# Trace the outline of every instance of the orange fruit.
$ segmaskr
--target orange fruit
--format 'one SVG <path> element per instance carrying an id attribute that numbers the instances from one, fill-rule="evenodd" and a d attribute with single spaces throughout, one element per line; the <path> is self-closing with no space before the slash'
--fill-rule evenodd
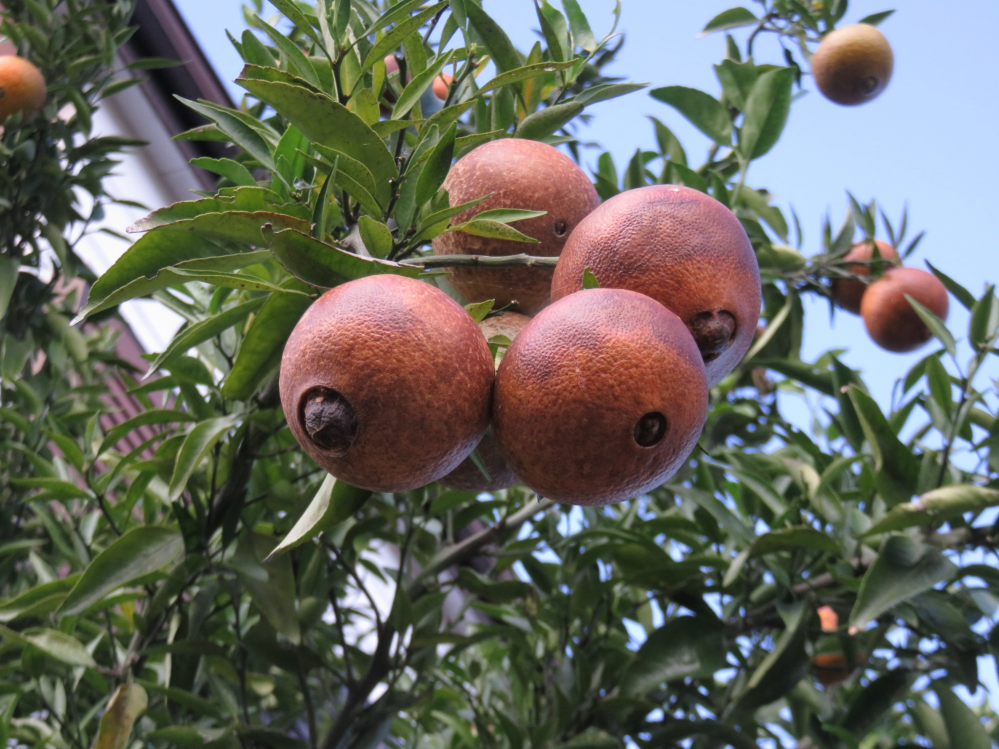
<path id="1" fill-rule="evenodd" d="M 281 361 L 280 386 L 282 404 L 291 431 L 308 455 L 332 475 L 358 487 L 375 491 L 405 491 L 431 483 L 454 469 L 476 446 L 488 427 L 494 368 L 491 352 L 480 330 L 465 310 L 435 286 L 399 276 L 376 275 L 346 283 L 325 293 L 305 313 L 290 336 Z"/>
<path id="2" fill-rule="evenodd" d="M 729 209 L 712 197 L 690 188 L 674 185 L 660 185 L 633 189 L 612 197 L 583 220 L 568 241 L 555 270 L 551 293 L 554 301 L 580 290 L 585 270 L 589 266 L 601 287 L 629 289 L 649 296 L 670 309 L 687 325 L 701 352 L 709 386 L 716 384 L 739 363 L 753 341 L 762 299 L 758 262 L 751 244 L 740 222 Z"/>
<path id="3" fill-rule="evenodd" d="M 933 334 L 907 300 L 906 294 L 934 313 L 938 317 L 945 320 L 949 310 L 949 302 L 946 288 L 934 274 L 918 268 L 894 267 L 886 270 L 882 277 L 869 286 L 863 296 L 861 307 L 861 314 L 868 332 L 875 343 L 886 350 L 898 353 L 913 351 L 929 341 Z"/>
<path id="4" fill-rule="evenodd" d="M 576 226 L 600 203 L 591 181 L 575 162 L 556 148 L 540 142 L 506 137 L 487 143 L 473 150 L 455 163 L 442 186 L 449 191 L 451 207 L 489 195 L 487 200 L 453 217 L 452 224 L 468 221 L 483 211 L 506 208 L 546 211 L 546 215 L 513 223 L 513 228 L 540 242 L 536 244 L 476 236 L 462 232 L 449 232 L 434 238 L 433 244 L 436 254 L 501 255 L 527 254 L 553 257 L 559 255 Z M 498 308 L 516 302 L 520 311 L 533 315 L 548 304 L 553 269 L 536 267 L 484 268 L 480 267 L 456 267 L 449 278 L 456 290 L 470 303 L 494 299 Z"/>
<path id="5" fill-rule="evenodd" d="M 42 110 L 46 100 L 47 92 L 45 80 L 38 68 L 26 59 L 12 55 L 0 56 L 0 121 L 6 120 L 9 116 L 22 111 L 26 117 L 30 117 Z"/>
<path id="6" fill-rule="evenodd" d="M 861 301 L 868 285 L 862 281 L 848 278 L 837 278 L 832 280 L 831 287 L 834 302 L 843 309 L 854 314 L 860 314 Z M 861 242 L 854 245 L 844 256 L 843 260 L 871 261 L 873 254 L 873 245 L 877 246 L 881 258 L 888 263 L 900 265 L 901 261 L 893 247 L 887 243 L 880 240 L 872 242 Z M 864 276 L 870 276 L 871 265 L 864 263 L 854 263 L 845 266 L 845 269 L 857 275 Z"/>
<path id="7" fill-rule="evenodd" d="M 563 298 L 539 313 L 514 340 L 498 368 L 494 393 L 493 427 L 503 455 L 513 472 L 536 493 L 562 503 L 596 505 L 623 501 L 659 486 L 680 468 L 696 444 L 706 417 L 708 395 L 700 353 L 684 324 L 673 313 L 647 296 L 622 289 L 591 289 Z"/>
<path id="8" fill-rule="evenodd" d="M 876 27 L 866 24 L 858 24 L 842 27 L 831 32 L 823 38 L 812 59 L 812 71 L 816 84 L 823 95 L 834 102 L 843 105 L 859 105 L 875 99 L 887 87 L 893 71 L 894 61 L 892 49 L 887 39 Z"/>
<path id="9" fill-rule="evenodd" d="M 837 685 L 845 681 L 856 671 L 858 666 L 867 658 L 865 653 L 857 653 L 857 663 L 850 664 L 843 653 L 826 653 L 815 655 L 812 659 L 813 672 L 818 682 L 824 687 L 829 687 Z"/>
<path id="10" fill-rule="evenodd" d="M 519 483 L 519 479 L 505 462 L 492 432 L 488 431 L 482 439 L 476 449 L 489 475 L 488 480 L 469 455 L 456 469 L 441 479 L 440 483 L 449 488 L 463 491 L 486 492 L 507 488 Z M 479 327 L 488 342 L 495 336 L 505 336 L 511 343 L 530 321 L 530 317 L 510 311 L 506 311 L 500 314 L 480 321 Z"/>
<path id="11" fill-rule="evenodd" d="M 825 605 L 818 608 L 817 611 L 823 632 L 833 632 L 837 631 L 839 624 L 839 618 L 837 612 L 831 606 Z"/>
<path id="12" fill-rule="evenodd" d="M 449 74 L 443 73 L 433 81 L 433 92 L 442 101 L 446 100 L 453 77 Z"/>

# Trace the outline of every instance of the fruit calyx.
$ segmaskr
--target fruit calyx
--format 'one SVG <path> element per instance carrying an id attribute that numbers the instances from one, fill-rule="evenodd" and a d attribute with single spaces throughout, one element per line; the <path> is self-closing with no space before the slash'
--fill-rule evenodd
<path id="1" fill-rule="evenodd" d="M 329 451 L 336 457 L 342 457 L 347 453 L 357 436 L 358 424 L 356 414 L 352 406 L 342 394 L 329 388 L 316 387 L 308 390 L 303 399 L 301 420 L 310 439 L 319 447 Z"/>
<path id="2" fill-rule="evenodd" d="M 666 435 L 668 424 L 666 417 L 661 412 L 651 412 L 642 416 L 635 425 L 634 434 L 634 439 L 639 446 L 648 448 L 657 445 Z"/>
<path id="3" fill-rule="evenodd" d="M 735 316 L 727 310 L 709 310 L 697 314 L 689 321 L 688 326 L 702 356 L 705 363 L 715 360 L 730 346 L 736 337 L 737 329 L 737 324 Z"/>

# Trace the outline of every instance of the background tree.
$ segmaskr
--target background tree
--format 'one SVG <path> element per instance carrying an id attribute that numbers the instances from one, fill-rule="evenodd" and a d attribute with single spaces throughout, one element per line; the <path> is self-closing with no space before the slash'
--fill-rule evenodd
<path id="1" fill-rule="evenodd" d="M 139 295 L 157 298 L 187 320 L 135 394 L 167 393 L 170 408 L 153 408 L 104 435 L 97 425 L 98 403 L 71 404 L 79 432 L 29 401 L 34 376 L 26 368 L 5 393 L 5 438 L 35 477 L 13 481 L 3 582 L 4 666 L 12 676 L 2 725 L 14 739 L 84 746 L 95 737 L 95 717 L 122 683 L 105 735 L 126 744 L 129 720 L 149 701 L 132 734 L 137 740 L 176 746 L 455 747 L 755 746 L 764 740 L 802 747 L 989 746 L 999 723 L 988 704 L 972 708 L 953 689 L 978 686 L 978 656 L 989 655 L 996 600 L 993 528 L 978 519 L 998 502 L 996 395 L 981 384 L 983 366 L 996 352 L 999 306 L 990 285 L 978 297 L 935 270 L 956 300 L 971 310 L 970 329 L 957 335 L 923 309 L 935 340 L 885 410 L 869 396 L 860 377 L 831 353 L 801 362 L 802 294 L 830 295 L 830 281 L 852 272 L 843 258 L 858 237 L 881 235 L 907 256 L 906 227 L 855 201 L 841 228 L 822 227 L 820 252 L 805 257 L 803 233 L 750 179 L 751 166 L 778 142 L 816 42 L 843 19 L 847 3 L 768 2 L 762 17 L 737 7 L 709 21 L 707 31 L 752 26 L 746 50 L 731 40 L 717 70 L 721 95 L 657 83 L 650 94 L 683 114 L 715 142 L 699 166 L 665 125 L 654 122 L 657 150 L 639 150 L 621 171 L 605 153 L 594 178 L 601 197 L 651 183 L 677 183 L 708 192 L 740 216 L 763 268 L 766 325 L 741 366 L 712 391 L 712 411 L 690 466 L 650 495 L 607 508 L 562 509 L 518 486 L 484 499 L 433 485 L 405 494 L 371 495 L 325 477 L 294 443 L 278 405 L 275 375 L 285 338 L 319 290 L 376 272 L 421 276 L 447 287 L 441 271 L 465 259 L 428 257 L 429 239 L 446 230 L 510 234 L 504 224 L 456 227 L 442 185 L 455 155 L 510 133 L 575 148 L 574 122 L 590 104 L 643 88 L 603 76 L 620 39 L 596 35 L 575 1 L 537 5 L 542 41 L 524 54 L 475 1 L 372 3 L 361 0 L 278 1 L 283 31 L 249 12 L 251 30 L 233 40 L 247 64 L 238 82 L 249 92 L 239 110 L 191 101 L 211 123 L 183 137 L 225 140 L 241 147 L 235 158 L 199 162 L 221 175 L 218 193 L 155 211 L 133 229 L 146 233 L 93 286 L 81 317 L 100 315 Z M 819 393 L 823 410 L 809 431 L 782 418 L 776 390 Z M 130 429 L 159 424 L 153 457 L 114 447 Z M 750 52 L 770 34 L 786 49 L 787 66 L 756 65 Z M 454 79 L 441 109 L 425 93 L 445 68 Z M 383 59 L 392 53 L 401 72 L 389 76 Z M 636 653 L 634 626 L 647 634 Z M 529 257 L 490 262 L 546 263 Z"/>

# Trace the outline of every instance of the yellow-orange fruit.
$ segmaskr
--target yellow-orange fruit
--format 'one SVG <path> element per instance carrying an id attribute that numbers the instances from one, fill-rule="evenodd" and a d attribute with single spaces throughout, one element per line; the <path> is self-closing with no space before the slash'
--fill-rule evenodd
<path id="1" fill-rule="evenodd" d="M 478 327 L 463 308 L 434 286 L 400 276 L 376 275 L 346 283 L 327 292 L 308 309 L 289 338 L 283 354 L 280 377 L 281 400 L 290 429 L 305 451 L 330 474 L 356 486 L 374 491 L 407 491 L 435 481 L 455 468 L 476 446 L 488 426 L 494 367 L 490 350 Z"/>
<path id="2" fill-rule="evenodd" d="M 831 32 L 823 38 L 812 59 L 812 73 L 819 89 L 825 97 L 838 104 L 851 106 L 865 103 L 877 97 L 887 87 L 893 71 L 894 59 L 890 43 L 876 27 L 866 24 L 857 24 L 842 27 Z"/>
<path id="3" fill-rule="evenodd" d="M 449 488 L 461 491 L 488 492 L 506 488 L 519 483 L 519 479 L 509 467 L 503 458 L 494 436 L 490 430 L 486 432 L 476 449 L 489 475 L 489 480 L 469 456 L 450 473 L 441 479 L 440 483 Z M 495 336 L 504 336 L 512 342 L 524 327 L 531 321 L 531 317 L 510 311 L 506 311 L 500 314 L 480 321 L 479 327 L 488 342 Z"/>
<path id="4" fill-rule="evenodd" d="M 560 254 L 569 236 L 580 222 L 599 205 L 599 198 L 589 178 L 570 158 L 554 147 L 531 140 L 508 138 L 490 142 L 475 149 L 455 163 L 442 186 L 449 191 L 451 207 L 489 195 L 488 199 L 454 217 L 452 223 L 466 222 L 483 211 L 504 208 L 546 211 L 546 215 L 514 223 L 513 228 L 540 242 L 535 244 L 475 236 L 462 232 L 449 232 L 434 238 L 433 245 L 436 253 L 502 256 L 525 253 L 553 257 Z M 497 308 L 516 302 L 520 311 L 533 315 L 549 303 L 552 269 L 535 267 L 484 268 L 480 267 L 455 267 L 449 280 L 468 303 L 495 299 Z"/>
<path id="5" fill-rule="evenodd" d="M 832 296 L 835 303 L 843 309 L 854 314 L 860 314 L 861 301 L 868 285 L 862 281 L 848 278 L 837 278 L 831 281 Z M 869 242 L 861 242 L 854 245 L 843 258 L 844 261 L 871 261 L 873 257 L 873 245 L 877 246 L 881 258 L 888 263 L 900 265 L 901 263 L 894 248 L 887 243 L 876 239 L 873 244 Z M 871 266 L 867 263 L 854 263 L 845 266 L 845 269 L 857 275 L 869 276 Z"/>
<path id="6" fill-rule="evenodd" d="M 871 284 L 863 296 L 861 312 L 867 331 L 876 344 L 891 352 L 902 353 L 915 350 L 931 339 L 932 333 L 906 298 L 906 294 L 931 311 L 938 317 L 945 320 L 949 310 L 949 302 L 946 288 L 933 274 L 918 268 L 897 267 L 887 269 L 880 279 Z"/>
<path id="7" fill-rule="evenodd" d="M 446 100 L 453 78 L 450 74 L 442 73 L 441 75 L 434 79 L 432 87 L 434 94 L 442 101 Z"/>
<path id="8" fill-rule="evenodd" d="M 839 618 L 837 612 L 831 606 L 825 605 L 817 608 L 817 613 L 819 617 L 821 626 L 823 632 L 833 632 L 837 631 L 839 624 Z"/>
<path id="9" fill-rule="evenodd" d="M 591 268 L 601 288 L 622 288 L 646 294 L 671 310 L 687 325 L 702 354 L 709 386 L 719 383 L 739 362 L 752 343 L 758 321 L 762 294 L 757 259 L 744 229 L 732 212 L 714 198 L 691 188 L 673 185 L 641 187 L 613 197 L 584 219 L 571 236 L 556 267 L 551 292 L 554 301 L 581 290 L 585 268 Z"/>
<path id="10" fill-rule="evenodd" d="M 539 494 L 562 503 L 596 505 L 623 501 L 659 486 L 681 467 L 698 440 L 706 415 L 708 396 L 702 361 L 694 341 L 679 318 L 657 302 L 642 294 L 620 289 L 591 289 L 566 297 L 540 312 L 512 343 L 498 369 L 494 394 L 493 427 L 505 460 L 526 485 Z"/>
<path id="11" fill-rule="evenodd" d="M 11 55 L 0 56 L 0 123 L 14 113 L 21 112 L 27 117 L 37 114 L 44 106 L 47 94 L 46 83 L 42 74 L 36 66 L 23 58 Z"/>

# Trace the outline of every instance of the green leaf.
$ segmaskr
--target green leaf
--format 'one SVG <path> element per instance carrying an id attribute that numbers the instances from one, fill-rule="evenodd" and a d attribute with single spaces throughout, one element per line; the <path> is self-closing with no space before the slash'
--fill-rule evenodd
<path id="1" fill-rule="evenodd" d="M 924 494 L 916 501 L 899 505 L 894 508 L 886 515 L 875 522 L 863 535 L 868 536 L 918 526 L 947 521 L 968 513 L 978 513 L 988 508 L 999 506 L 999 491 L 983 487 L 963 484 L 943 487 Z"/>
<path id="2" fill-rule="evenodd" d="M 265 227 L 263 235 L 276 259 L 294 276 L 308 284 L 322 288 L 331 288 L 343 282 L 372 275 L 388 273 L 416 278 L 421 274 L 420 269 L 376 258 L 365 258 L 319 241 L 304 233 L 291 230 L 278 231 Z"/>
<path id="3" fill-rule="evenodd" d="M 858 21 L 858 23 L 871 25 L 873 26 L 877 26 L 893 14 L 894 14 L 895 10 L 884 11 L 879 12 L 866 16 Z"/>
<path id="4" fill-rule="evenodd" d="M 536 15 L 540 24 L 543 36 L 547 44 L 549 56 L 559 61 L 564 61 L 571 56 L 568 37 L 568 26 L 564 17 L 545 0 L 535 0 Z"/>
<path id="5" fill-rule="evenodd" d="M 562 4 L 568 18 L 574 45 L 580 47 L 588 53 L 593 52 L 597 49 L 598 45 L 587 19 L 577 0 L 562 0 Z"/>
<path id="6" fill-rule="evenodd" d="M 93 496 L 88 490 L 71 482 L 51 477 L 35 477 L 31 478 L 9 478 L 11 485 L 29 488 L 38 488 L 44 490 L 46 494 L 59 499 L 75 499 L 92 500 Z"/>
<path id="7" fill-rule="evenodd" d="M 935 689 L 940 705 L 940 709 L 952 749 L 991 749 L 992 742 L 986 729 L 980 720 L 964 702 L 961 698 L 945 687 L 941 685 Z"/>
<path id="8" fill-rule="evenodd" d="M 199 423 L 187 434 L 177 455 L 176 461 L 169 485 L 168 497 L 171 502 L 176 501 L 184 491 L 189 480 L 197 466 L 213 447 L 225 434 L 236 426 L 239 420 L 237 416 L 231 415 L 207 420 Z"/>
<path id="9" fill-rule="evenodd" d="M 450 227 L 447 231 L 452 232 L 459 231 L 481 237 L 502 239 L 510 241 L 529 243 L 539 243 L 539 241 L 520 232 L 506 224 L 496 221 L 475 219 Z"/>
<path id="10" fill-rule="evenodd" d="M 327 475 L 316 495 L 297 522 L 282 541 L 265 560 L 265 563 L 338 525 L 356 513 L 371 496 L 372 492 L 354 487 Z"/>
<path id="11" fill-rule="evenodd" d="M 752 12 L 745 8 L 739 7 L 735 7 L 722 12 L 716 16 L 705 26 L 700 35 L 703 36 L 716 31 L 740 27 L 754 24 L 760 21 Z"/>
<path id="12" fill-rule="evenodd" d="M 905 445 L 900 441 L 886 418 L 873 398 L 855 385 L 850 385 L 847 391 L 849 399 L 855 409 L 865 436 L 875 460 L 875 467 L 878 472 L 877 481 L 877 489 L 882 498 L 891 506 L 907 501 L 915 491 L 919 470 L 919 461 Z"/>
<path id="13" fill-rule="evenodd" d="M 394 241 L 391 229 L 385 224 L 366 216 L 361 216 L 358 221 L 358 228 L 365 247 L 372 256 L 379 258 L 385 258 L 392 250 Z"/>
<path id="14" fill-rule="evenodd" d="M 390 190 L 388 182 L 398 175 L 394 158 L 382 140 L 363 119 L 325 94 L 312 92 L 304 88 L 284 83 L 254 80 L 242 76 L 235 81 L 262 101 L 270 105 L 292 123 L 313 143 L 324 145 L 341 153 L 348 154 L 363 164 L 373 175 L 378 185 L 384 185 L 386 190 Z"/>
<path id="15" fill-rule="evenodd" d="M 938 584 L 951 579 L 958 571 L 957 566 L 945 557 L 938 549 L 912 540 L 905 536 L 890 536 L 885 539 L 878 556 L 864 576 L 850 620 L 851 632 L 861 631 L 869 623 L 901 602 L 926 591 Z"/>
<path id="16" fill-rule="evenodd" d="M 925 261 L 930 270 L 959 301 L 964 307 L 970 311 L 973 307 L 976 301 L 974 295 L 964 287 L 956 282 L 950 277 L 932 265 L 929 261 Z"/>
<path id="17" fill-rule="evenodd" d="M 993 291 L 991 284 L 981 299 L 975 302 L 971 310 L 971 319 L 969 325 L 969 339 L 973 345 L 980 347 L 989 343 L 996 335 L 999 325 L 999 301 Z"/>
<path id="18" fill-rule="evenodd" d="M 475 1 L 465 3 L 465 9 L 469 22 L 482 39 L 499 72 L 511 71 L 523 65 L 523 59 L 503 30 Z"/>
<path id="19" fill-rule="evenodd" d="M 19 634 L 15 633 L 5 627 L 0 626 L 0 631 L 5 639 L 9 639 L 25 644 L 32 645 L 51 657 L 63 663 L 76 667 L 93 668 L 97 665 L 90 653 L 76 638 L 57 630 L 47 629 L 31 629 Z"/>
<path id="20" fill-rule="evenodd" d="M 432 85 L 434 80 L 441 74 L 444 68 L 454 57 L 456 50 L 449 50 L 444 53 L 430 66 L 426 70 L 414 77 L 401 94 L 392 111 L 391 119 L 395 120 L 404 117 L 420 99 L 424 92 Z"/>
<path id="21" fill-rule="evenodd" d="M 239 112 L 208 102 L 194 102 L 175 95 L 177 99 L 215 123 L 217 127 L 228 135 L 235 144 L 239 146 L 263 166 L 273 172 L 275 168 L 270 145 L 260 132 L 248 123 L 241 117 Z"/>
<path id="22" fill-rule="evenodd" d="M 584 268 L 582 283 L 582 289 L 588 289 L 599 288 L 599 282 L 595 274 L 590 266 Z"/>
<path id="23" fill-rule="evenodd" d="M 486 82 L 476 93 L 477 97 L 487 92 L 539 76 L 564 70 L 576 64 L 575 59 L 567 62 L 552 61 L 532 64 L 509 70 L 498 75 Z"/>
<path id="24" fill-rule="evenodd" d="M 390 199 L 391 187 L 387 185 L 379 186 L 370 170 L 363 164 L 344 153 L 319 144 L 314 144 L 314 148 L 330 167 L 323 166 L 321 171 L 329 171 L 336 186 L 348 192 L 365 210 L 374 215 L 382 215 Z M 331 168 L 335 163 L 336 169 Z"/>
<path id="25" fill-rule="evenodd" d="M 0 258 L 0 320 L 5 315 L 17 281 L 19 272 L 20 262 L 18 258 L 4 256 Z"/>
<path id="26" fill-rule="evenodd" d="M 231 159 L 215 159 L 207 157 L 200 157 L 190 160 L 193 166 L 207 170 L 228 179 L 237 185 L 242 186 L 255 187 L 257 183 L 250 171 L 242 164 Z"/>
<path id="27" fill-rule="evenodd" d="M 296 585 L 290 558 L 285 557 L 262 564 L 262 560 L 269 559 L 278 541 L 271 536 L 253 532 L 245 532 L 240 535 L 235 554 L 230 558 L 228 564 L 234 570 L 256 606 L 275 629 L 296 646 L 301 642 L 301 633 L 295 605 L 296 595 Z"/>
<path id="28" fill-rule="evenodd" d="M 266 298 L 260 297 L 235 306 L 183 329 L 176 334 L 166 350 L 153 361 L 143 379 L 147 378 L 160 368 L 182 355 L 192 348 L 219 335 L 224 331 L 239 323 L 262 306 Z"/>
<path id="29" fill-rule="evenodd" d="M 178 559 L 184 550 L 183 536 L 174 529 L 152 526 L 140 526 L 124 534 L 92 560 L 58 611 L 58 616 L 69 616 L 82 613 L 115 590 L 152 573 L 160 571 Z"/>
<path id="30" fill-rule="evenodd" d="M 515 137 L 531 140 L 543 140 L 565 126 L 584 110 L 584 104 L 576 101 L 570 101 L 559 104 L 552 105 L 528 115 L 516 128 Z"/>
<path id="31" fill-rule="evenodd" d="M 927 326 L 935 337 L 939 339 L 945 348 L 952 357 L 956 357 L 956 343 L 952 335 L 947 328 L 944 322 L 931 311 L 917 301 L 908 294 L 904 295 L 918 315 Z"/>
<path id="32" fill-rule="evenodd" d="M 620 688 L 624 695 L 641 695 L 670 681 L 688 678 L 709 678 L 716 672 L 726 667 L 726 647 L 722 628 L 719 621 L 700 616 L 683 616 L 671 620 L 651 634 L 635 655 L 634 663 L 626 670 Z"/>
<path id="33" fill-rule="evenodd" d="M 741 711 L 750 711 L 767 704 L 783 696 L 800 681 L 807 671 L 809 664 L 804 645 L 807 638 L 808 605 L 803 602 L 778 607 L 779 612 L 784 620 L 786 629 L 776 642 L 774 648 L 754 671 L 748 682 L 746 690 L 739 699 L 738 706 Z"/>
<path id="34" fill-rule="evenodd" d="M 728 112 L 722 103 L 708 94 L 696 89 L 680 86 L 669 86 L 655 89 L 649 93 L 652 97 L 675 108 L 695 126 L 715 142 L 721 145 L 727 145 L 731 143 L 732 124 Z"/>
<path id="35" fill-rule="evenodd" d="M 179 423 L 196 421 L 196 417 L 188 413 L 172 409 L 149 409 L 130 419 L 110 429 L 103 440 L 96 454 L 99 457 L 133 431 L 141 426 L 150 426 L 171 423 Z M 283 295 L 278 295 L 283 299 Z"/>
<path id="36" fill-rule="evenodd" d="M 247 401 L 256 393 L 266 376 L 278 366 L 286 342 L 298 321 L 313 301 L 309 298 L 297 295 L 277 294 L 269 296 L 256 315 L 241 343 L 233 366 L 221 388 L 221 393 L 225 398 Z"/>
<path id="37" fill-rule="evenodd" d="M 574 102 L 587 105 L 612 99 L 622 96 L 647 88 L 650 84 L 640 83 L 611 83 L 609 84 L 600 84 L 585 89 L 571 100 Z"/>
<path id="38" fill-rule="evenodd" d="M 830 536 L 814 528 L 800 527 L 768 532 L 758 537 L 750 548 L 750 557 L 756 557 L 783 551 L 789 551 L 799 549 L 805 549 L 835 554 L 840 551 L 838 542 Z"/>
<path id="39" fill-rule="evenodd" d="M 297 44 L 259 17 L 254 15 L 255 26 L 265 32 L 277 46 L 288 65 L 296 74 L 315 87 L 320 88 L 321 86 L 316 70 Z"/>
<path id="40" fill-rule="evenodd" d="M 134 683 L 128 683 L 118 686 L 111 698 L 100 721 L 93 749 L 124 749 L 128 744 L 135 721 L 140 714 L 145 711 L 148 705 L 148 698 L 146 692 L 141 685 Z"/>
<path id="41" fill-rule="evenodd" d="M 795 71 L 791 68 L 783 68 L 762 74 L 753 86 L 746 103 L 746 112 L 744 122 L 739 134 L 739 148 L 745 160 L 753 160 L 766 154 L 778 141 L 787 121 L 790 112 L 791 94 Z"/>
<path id="42" fill-rule="evenodd" d="M 405 39 L 440 11 L 446 8 L 448 4 L 445 0 L 427 8 L 419 13 L 400 22 L 390 31 L 385 34 L 368 52 L 361 67 L 362 73 L 368 70 L 377 62 L 383 60 L 385 56 L 400 46 Z"/>
<path id="43" fill-rule="evenodd" d="M 427 157 L 425 164 L 418 177 L 416 187 L 416 207 L 422 206 L 431 199 L 444 182 L 451 167 L 458 124 L 454 123 L 447 130 Z"/>
<path id="44" fill-rule="evenodd" d="M 157 210 L 127 228 L 128 233 L 145 232 L 169 224 L 188 219 L 193 219 L 204 214 L 234 211 L 249 213 L 260 212 L 270 212 L 282 214 L 307 222 L 310 217 L 306 206 L 299 204 L 287 204 L 275 193 L 270 190 L 257 186 L 247 187 L 226 188 L 213 198 L 179 202 Z"/>
<path id="45" fill-rule="evenodd" d="M 490 299 L 483 301 L 464 305 L 466 310 L 476 323 L 481 322 L 493 308 L 495 300 Z"/>

